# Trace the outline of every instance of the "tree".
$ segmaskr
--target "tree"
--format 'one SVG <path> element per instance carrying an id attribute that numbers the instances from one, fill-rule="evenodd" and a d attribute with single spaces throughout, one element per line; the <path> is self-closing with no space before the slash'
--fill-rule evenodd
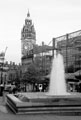
<path id="1" fill-rule="evenodd" d="M 38 67 L 33 63 L 31 63 L 28 68 L 27 70 L 28 71 L 24 73 L 23 80 L 25 87 L 26 88 L 26 84 L 28 83 L 33 85 L 34 88 L 35 84 L 37 81 L 38 80 L 41 78 L 40 72 Z M 24 90 L 26 91 L 26 89 Z"/>

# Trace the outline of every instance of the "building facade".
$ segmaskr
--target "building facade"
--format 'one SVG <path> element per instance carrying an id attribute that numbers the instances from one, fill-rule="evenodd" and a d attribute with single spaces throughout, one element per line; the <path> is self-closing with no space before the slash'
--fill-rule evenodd
<path id="1" fill-rule="evenodd" d="M 27 17 L 25 20 L 25 24 L 22 29 L 21 32 L 21 62 L 23 66 L 23 69 L 26 70 L 27 66 L 27 65 L 31 63 L 33 58 L 33 45 L 37 44 L 36 43 L 36 32 L 34 26 L 33 22 L 32 24 L 32 19 L 30 18 L 30 14 L 28 10 Z"/>
<path id="2" fill-rule="evenodd" d="M 59 38 L 62 38 L 59 42 L 57 37 L 56 39 L 57 41 L 57 48 L 61 53 L 63 55 L 65 68 L 68 70 L 65 72 L 71 72 L 69 73 L 73 72 L 77 72 L 76 71 L 81 69 L 81 54 L 80 56 L 81 52 L 81 30 L 74 32 L 63 36 Z"/>
<path id="3" fill-rule="evenodd" d="M 70 75 L 70 78 L 67 78 L 67 83 L 68 89 L 69 91 L 73 91 L 74 92 L 79 91 L 81 92 L 80 82 L 81 76 L 81 30 L 77 31 L 76 31 L 62 36 L 57 38 L 55 38 L 55 40 L 57 44 L 56 43 L 57 49 L 57 51 L 61 53 L 63 55 L 64 61 L 65 71 L 67 75 Z M 73 79 L 72 77 L 73 75 Z"/>
<path id="4" fill-rule="evenodd" d="M 36 66 L 39 67 L 40 71 L 42 75 L 46 75 L 50 73 L 51 69 L 52 60 L 53 56 L 53 54 L 51 50 L 52 50 L 52 47 L 44 44 L 44 43 L 43 41 L 41 46 L 36 46 L 35 44 L 34 49 L 34 57 L 33 61 Z"/>

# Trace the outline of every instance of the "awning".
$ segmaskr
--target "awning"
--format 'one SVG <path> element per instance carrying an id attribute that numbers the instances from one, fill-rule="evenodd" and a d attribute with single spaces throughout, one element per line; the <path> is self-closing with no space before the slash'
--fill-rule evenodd
<path id="1" fill-rule="evenodd" d="M 66 79 L 70 79 L 73 78 L 71 79 L 75 78 L 75 75 L 73 73 L 66 73 L 65 76 Z M 46 78 L 50 78 L 50 74 L 49 74 L 44 77 Z"/>
<path id="2" fill-rule="evenodd" d="M 76 76 L 81 76 L 81 70 L 79 70 L 74 73 L 72 73 Z"/>
<path id="3" fill-rule="evenodd" d="M 66 73 L 65 76 L 66 79 L 76 79 L 74 73 Z"/>
<path id="4" fill-rule="evenodd" d="M 73 73 L 65 73 L 65 78 L 66 80 L 79 81 L 75 76 L 75 74 Z M 49 74 L 44 77 L 50 79 L 50 74 Z"/>

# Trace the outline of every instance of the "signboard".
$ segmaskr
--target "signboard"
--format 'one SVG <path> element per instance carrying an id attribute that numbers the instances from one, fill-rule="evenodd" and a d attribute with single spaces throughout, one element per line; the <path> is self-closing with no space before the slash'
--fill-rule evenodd
<path id="1" fill-rule="evenodd" d="M 43 88 L 42 84 L 39 84 L 39 90 L 42 91 L 42 86 Z"/>

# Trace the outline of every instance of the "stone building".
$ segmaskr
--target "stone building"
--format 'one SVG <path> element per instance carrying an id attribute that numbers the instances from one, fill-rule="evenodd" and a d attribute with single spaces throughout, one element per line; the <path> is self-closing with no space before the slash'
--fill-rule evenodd
<path id="1" fill-rule="evenodd" d="M 35 45 L 33 50 L 34 52 L 34 56 L 33 61 L 39 68 L 42 73 L 42 75 L 44 75 L 49 74 L 51 70 L 52 58 L 53 58 L 52 47 L 44 44 L 44 43 L 43 41 L 41 46 L 37 45 Z"/>
<path id="2" fill-rule="evenodd" d="M 25 20 L 25 24 L 22 29 L 21 32 L 21 62 L 23 66 L 22 68 L 24 72 L 25 71 L 27 70 L 27 66 L 32 62 L 33 58 L 33 45 L 37 44 L 36 43 L 36 32 L 34 26 L 33 22 L 32 24 L 32 19 L 30 18 L 30 14 L 28 10 L 27 17 Z"/>

